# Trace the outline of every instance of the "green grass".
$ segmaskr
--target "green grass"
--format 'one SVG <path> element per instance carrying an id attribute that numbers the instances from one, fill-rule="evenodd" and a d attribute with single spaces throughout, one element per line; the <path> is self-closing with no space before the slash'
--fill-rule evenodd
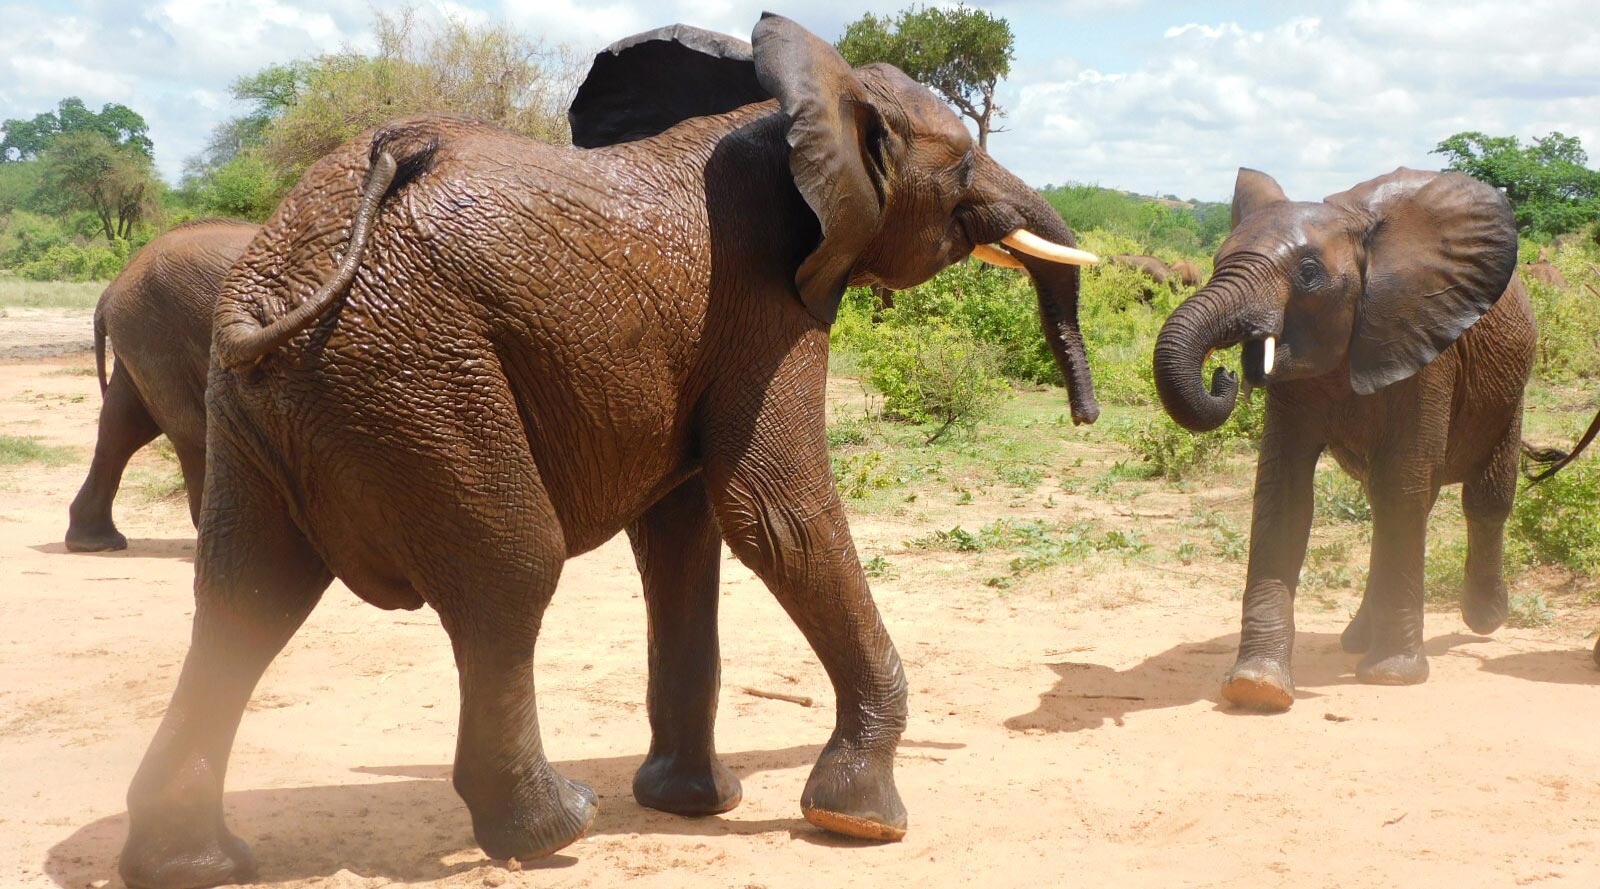
<path id="1" fill-rule="evenodd" d="M 34 282 L 7 275 L 0 275 L 0 307 L 93 309 L 106 286 L 104 282 Z"/>
<path id="2" fill-rule="evenodd" d="M 0 465 L 42 464 L 48 466 L 58 466 L 70 464 L 77 459 L 77 450 L 71 447 L 41 444 L 37 437 L 0 435 Z"/>

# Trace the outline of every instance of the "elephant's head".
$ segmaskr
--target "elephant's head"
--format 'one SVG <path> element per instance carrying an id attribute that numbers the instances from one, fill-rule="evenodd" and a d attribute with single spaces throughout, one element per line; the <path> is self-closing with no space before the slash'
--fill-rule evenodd
<path id="1" fill-rule="evenodd" d="M 968 255 L 1027 271 L 1036 287 L 1046 336 L 1068 383 L 1075 422 L 1092 422 L 1099 416 L 1077 317 L 1078 265 L 1097 261 L 1076 247 L 1074 235 L 1048 203 L 979 148 L 959 118 L 930 91 L 889 65 L 851 68 L 833 47 L 786 18 L 768 14 L 756 25 L 751 44 L 679 25 L 628 38 L 599 54 L 569 113 L 575 145 L 595 147 L 652 137 L 691 117 L 720 113 L 771 98 L 786 122 L 781 130 L 793 184 L 815 218 L 814 243 L 793 272 L 794 287 L 809 312 L 824 324 L 833 322 L 846 286 L 876 283 L 897 289 L 915 286 Z"/>
<path id="2" fill-rule="evenodd" d="M 1514 217 L 1506 199 L 1490 186 L 1459 173 L 1433 173 L 1402 168 L 1319 202 L 1291 202 L 1269 175 L 1241 168 L 1233 199 L 1233 232 L 1216 254 L 1214 274 L 1204 288 L 1172 314 L 1157 337 L 1154 378 L 1165 409 L 1180 425 L 1197 432 L 1217 428 L 1229 417 L 1237 394 L 1237 379 L 1219 368 L 1208 391 L 1202 380 L 1202 365 L 1211 351 L 1243 343 L 1243 372 L 1252 386 L 1319 376 L 1343 370 L 1354 393 L 1367 394 L 1419 372 L 1493 306 L 1510 282 L 1518 259 Z"/>

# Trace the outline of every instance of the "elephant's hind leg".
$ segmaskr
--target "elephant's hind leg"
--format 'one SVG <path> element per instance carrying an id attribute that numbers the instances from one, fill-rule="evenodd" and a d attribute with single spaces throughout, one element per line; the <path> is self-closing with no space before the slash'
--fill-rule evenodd
<path id="1" fill-rule="evenodd" d="M 196 606 L 191 644 L 173 699 L 128 791 L 129 833 L 119 864 L 124 882 L 133 887 L 201 887 L 249 879 L 255 868 L 248 847 L 223 824 L 223 786 L 230 750 L 242 713 L 260 676 L 313 608 L 332 578 L 265 480 L 251 472 L 235 472 L 225 463 L 214 468 L 212 480 L 219 496 L 202 518 L 196 565 Z"/>
<path id="2" fill-rule="evenodd" d="M 67 550 L 74 552 L 89 552 L 123 550 L 127 547 L 127 540 L 116 528 L 112 515 L 112 505 L 124 471 L 133 454 L 160 434 L 160 430 L 146 408 L 126 370 L 118 364 L 113 371 L 107 385 L 99 418 L 97 440 L 89 472 L 69 510 L 69 525 L 65 539 Z"/>
<path id="3" fill-rule="evenodd" d="M 721 538 L 702 479 L 695 476 L 657 503 L 628 530 L 642 578 L 649 623 L 649 684 L 647 699 L 652 736 L 649 754 L 634 778 L 633 793 L 640 805 L 691 817 L 729 812 L 743 799 L 739 779 L 716 758 L 714 734 L 720 673 L 717 615 Z"/>
<path id="4" fill-rule="evenodd" d="M 538 721 L 534 669 L 536 639 L 566 556 L 565 538 L 503 381 L 494 374 L 452 380 L 446 404 L 473 404 L 472 426 L 444 425 L 439 415 L 396 419 L 427 429 L 427 435 L 373 457 L 410 482 L 406 491 L 386 498 L 385 512 L 393 517 L 406 571 L 425 600 L 436 609 L 451 641 L 459 675 L 461 700 L 453 785 L 471 812 L 475 839 L 491 858 L 528 860 L 548 855 L 581 838 L 598 813 L 595 792 L 556 773 L 544 754 Z"/>
<path id="5" fill-rule="evenodd" d="M 1512 510 L 1517 482 L 1517 463 L 1520 450 L 1520 406 L 1511 428 L 1479 476 L 1468 480 L 1463 487 L 1462 507 L 1467 522 L 1468 546 L 1461 610 L 1464 621 L 1474 633 L 1490 634 L 1504 624 L 1508 610 L 1508 597 L 1503 575 L 1503 552 L 1504 526 Z"/>

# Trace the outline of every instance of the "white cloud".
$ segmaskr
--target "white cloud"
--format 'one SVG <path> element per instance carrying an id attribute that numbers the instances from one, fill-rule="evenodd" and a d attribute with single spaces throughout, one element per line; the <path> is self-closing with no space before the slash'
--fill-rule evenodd
<path id="1" fill-rule="evenodd" d="M 990 143 L 997 157 L 1031 182 L 1089 181 L 1142 191 L 1217 199 L 1229 195 L 1237 166 L 1254 166 L 1275 175 L 1294 198 L 1316 199 L 1399 165 L 1437 168 L 1441 159 L 1428 153 L 1438 141 L 1465 128 L 1528 137 L 1557 129 L 1579 137 L 1600 157 L 1600 23 L 1587 0 L 1531 0 L 1517 5 L 1513 22 L 1504 3 L 1361 0 L 1341 9 L 1253 28 L 1225 20 L 1148 24 L 1162 38 L 1149 57 L 1121 71 L 1025 68 L 1002 90 L 1010 131 Z M 1561 28 L 1540 28 L 1537 43 L 1516 37 L 1517 22 L 1562 22 Z"/>
<path id="2" fill-rule="evenodd" d="M 1524 0 L 1513 9 L 1483 0 L 1360 0 L 1340 5 L 1288 4 L 1245 21 L 1189 3 L 1145 3 L 1138 0 L 1000 0 L 982 4 L 1009 18 L 1027 48 L 998 97 L 1009 114 L 990 146 L 998 158 L 1032 183 L 1087 181 L 1144 191 L 1210 198 L 1227 197 L 1237 166 L 1255 166 L 1274 174 L 1294 196 L 1317 198 L 1400 164 L 1438 166 L 1428 152 L 1441 138 L 1466 128 L 1531 137 L 1556 129 L 1580 137 L 1600 161 L 1600 26 L 1588 0 Z M 174 178 L 184 158 L 202 147 L 213 125 L 239 110 L 226 96 L 231 82 L 268 64 L 372 43 L 370 0 L 167 0 L 152 4 L 78 0 L 62 12 L 0 0 L 0 117 L 30 117 L 75 94 L 92 106 L 121 101 L 148 117 L 162 172 Z M 771 0 L 423 0 L 421 15 L 477 22 L 499 19 L 585 55 L 620 37 L 676 20 L 744 36 Z M 905 0 L 818 0 L 790 13 L 828 39 L 865 11 L 888 13 L 906 5 Z M 1563 26 L 1524 33 L 1518 22 L 1561 22 Z"/>

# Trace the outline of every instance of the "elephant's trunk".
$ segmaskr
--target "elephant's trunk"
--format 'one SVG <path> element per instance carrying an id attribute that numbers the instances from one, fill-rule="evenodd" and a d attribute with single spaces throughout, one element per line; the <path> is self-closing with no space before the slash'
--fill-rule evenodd
<path id="1" fill-rule="evenodd" d="M 1163 407 L 1176 423 L 1193 432 L 1213 431 L 1227 421 L 1236 403 L 1239 382 L 1233 372 L 1218 367 L 1208 390 L 1202 381 L 1203 365 L 1211 351 L 1276 332 L 1265 325 L 1269 312 L 1261 300 L 1252 298 L 1242 282 L 1224 272 L 1218 274 L 1205 288 L 1176 309 L 1163 325 L 1154 351 L 1154 377 Z"/>
<path id="2" fill-rule="evenodd" d="M 1022 253 L 1018 258 L 1022 260 L 1036 290 L 1045 338 L 1067 383 L 1072 417 L 1075 424 L 1093 424 L 1101 411 L 1096 401 L 1084 340 L 1077 320 L 1081 278 L 1078 266 L 1041 260 Z M 1024 228 L 1052 243 L 1072 247 L 1077 243 L 1074 234 L 1054 209 L 1040 199 L 1037 207 L 1023 207 Z"/>

